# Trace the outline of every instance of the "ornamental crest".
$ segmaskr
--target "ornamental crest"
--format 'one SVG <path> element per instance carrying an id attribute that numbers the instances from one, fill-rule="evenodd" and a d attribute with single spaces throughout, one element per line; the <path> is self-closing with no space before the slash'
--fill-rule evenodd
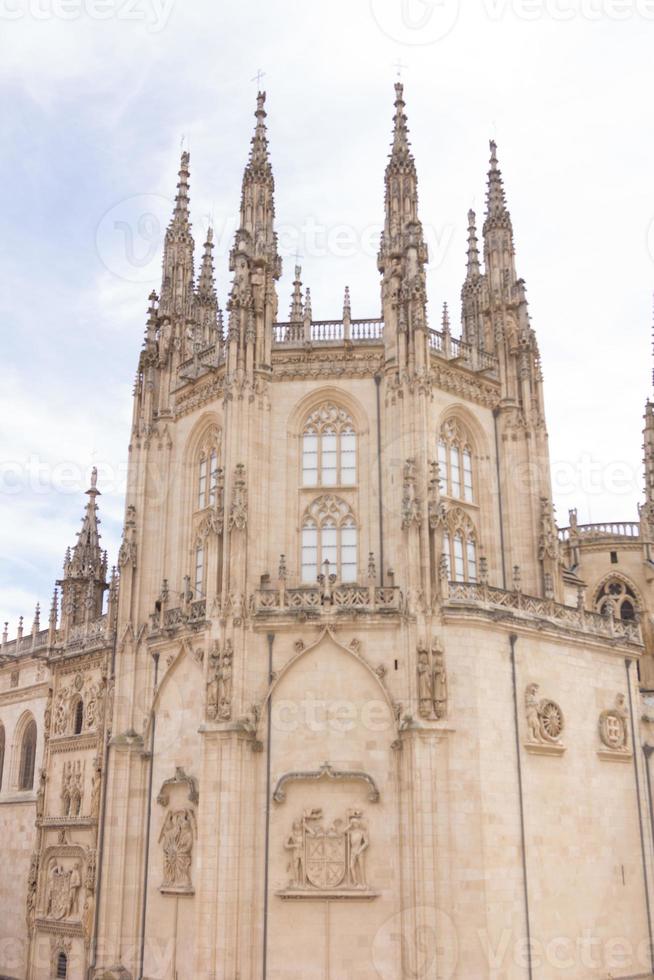
<path id="1" fill-rule="evenodd" d="M 601 712 L 599 719 L 599 732 L 602 743 L 609 749 L 615 752 L 627 753 L 629 749 L 627 719 L 627 713 L 625 705 L 625 698 L 624 694 L 617 694 L 614 708 Z"/>
<path id="2" fill-rule="evenodd" d="M 368 889 L 365 867 L 365 854 L 369 846 L 368 830 L 361 809 L 348 809 L 345 820 L 339 818 L 325 826 L 322 809 L 304 810 L 302 817 L 294 821 L 291 832 L 283 845 L 289 854 L 288 869 L 291 875 L 287 889 L 279 894 L 284 898 L 301 897 L 322 897 L 332 894 L 336 897 L 375 897 Z"/>

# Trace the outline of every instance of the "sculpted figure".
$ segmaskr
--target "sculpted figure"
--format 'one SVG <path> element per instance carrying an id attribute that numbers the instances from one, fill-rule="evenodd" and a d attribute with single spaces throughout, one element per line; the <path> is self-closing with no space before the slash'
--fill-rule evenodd
<path id="1" fill-rule="evenodd" d="M 304 836 L 302 823 L 299 819 L 293 822 L 292 832 L 285 843 L 285 849 L 291 851 L 291 862 L 290 867 L 293 877 L 293 886 L 300 887 L 305 883 L 304 862 Z"/>
<path id="2" fill-rule="evenodd" d="M 445 716 L 447 708 L 447 702 L 448 694 L 444 652 L 439 640 L 434 639 L 432 645 L 433 706 L 436 718 L 441 718 Z"/>
<path id="3" fill-rule="evenodd" d="M 350 819 L 346 829 L 349 842 L 349 871 L 351 884 L 358 888 L 366 888 L 366 882 L 363 855 L 369 844 L 368 836 L 363 822 L 358 815 L 354 814 Z"/>
<path id="4" fill-rule="evenodd" d="M 82 884 L 81 865 L 81 861 L 76 861 L 70 874 L 69 885 L 69 897 L 67 915 L 78 914 L 79 892 Z"/>
<path id="5" fill-rule="evenodd" d="M 432 672 L 429 660 L 429 650 L 425 647 L 420 647 L 418 651 L 418 663 L 417 667 L 418 679 L 419 712 L 422 717 L 428 718 L 431 716 L 433 695 L 432 676 Z"/>

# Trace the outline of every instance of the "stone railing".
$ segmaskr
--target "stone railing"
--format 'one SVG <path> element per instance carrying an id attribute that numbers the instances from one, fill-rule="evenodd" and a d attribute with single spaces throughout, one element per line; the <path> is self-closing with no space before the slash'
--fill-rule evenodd
<path id="1" fill-rule="evenodd" d="M 296 347 L 308 344 L 317 346 L 324 345 L 341 345 L 346 342 L 359 343 L 380 343 L 383 337 L 383 320 L 372 318 L 367 319 L 354 319 L 348 322 L 341 320 L 312 321 L 309 327 L 299 322 L 276 323 L 273 327 L 273 347 Z"/>
<path id="2" fill-rule="evenodd" d="M 45 629 L 34 633 L 30 632 L 19 638 L 15 638 L 2 643 L 0 646 L 0 667 L 3 662 L 3 658 L 13 659 L 19 656 L 26 656 L 32 653 L 41 652 L 47 648 L 48 642 L 49 630 Z"/>
<path id="3" fill-rule="evenodd" d="M 508 591 L 482 584 L 451 582 L 447 584 L 447 603 L 453 606 L 473 603 L 488 608 L 509 610 L 527 617 L 549 620 L 562 627 L 642 645 L 642 636 L 640 626 L 637 621 L 628 622 L 595 612 L 558 603 L 553 600 L 530 596 L 516 590 Z"/>
<path id="4" fill-rule="evenodd" d="M 498 362 L 495 356 L 466 343 L 461 340 L 443 332 L 429 329 L 429 345 L 431 352 L 437 356 L 449 361 L 457 361 L 470 370 L 477 372 L 488 372 L 489 376 L 498 377 Z"/>
<path id="5" fill-rule="evenodd" d="M 166 608 L 150 615 L 150 632 L 155 633 L 160 631 L 175 630 L 183 626 L 188 626 L 192 628 L 197 628 L 206 622 L 206 600 L 199 599 L 182 606 L 170 609 Z"/>
<path id="6" fill-rule="evenodd" d="M 565 542 L 576 536 L 582 538 L 624 537 L 636 539 L 640 538 L 640 522 L 611 522 L 607 523 L 587 524 L 559 529 L 559 537 L 561 541 Z"/>
<path id="7" fill-rule="evenodd" d="M 304 587 L 289 589 L 262 589 L 255 592 L 251 601 L 251 613 L 256 616 L 285 613 L 320 613 L 326 610 L 353 612 L 398 613 L 402 607 L 402 593 L 398 587 L 369 587 L 353 585 L 332 586 L 327 592 L 321 587 Z"/>

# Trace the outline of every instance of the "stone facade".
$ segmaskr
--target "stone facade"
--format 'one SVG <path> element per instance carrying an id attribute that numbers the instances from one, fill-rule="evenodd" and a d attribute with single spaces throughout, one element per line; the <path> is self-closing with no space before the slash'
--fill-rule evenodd
<path id="1" fill-rule="evenodd" d="M 229 263 L 234 278 L 223 318 L 215 290 L 211 231 L 196 276 L 189 212 L 189 154 L 183 152 L 174 213 L 166 235 L 161 291 L 152 294 L 136 381 L 124 533 L 113 572 L 100 546 L 94 473 L 78 542 L 66 556 L 46 628 L 3 638 L 0 663 L 0 719 L 5 735 L 0 821 L 7 847 L 0 877 L 0 973 L 9 977 L 144 980 L 326 980 L 650 976 L 654 830 L 648 765 L 654 734 L 653 668 L 654 406 L 646 414 L 646 500 L 637 523 L 571 527 L 559 530 L 553 513 L 540 358 L 515 260 L 512 225 L 493 143 L 482 251 L 471 211 L 461 337 L 452 336 L 447 308 L 439 331 L 429 325 L 425 284 L 427 253 L 418 212 L 417 177 L 398 83 L 380 252 L 381 317 L 353 319 L 348 289 L 339 319 L 316 322 L 297 267 L 289 320 L 279 318 L 277 288 L 281 265 L 274 229 L 274 190 L 261 93 L 242 191 L 240 221 Z M 34 747 L 25 733 L 36 722 Z"/>

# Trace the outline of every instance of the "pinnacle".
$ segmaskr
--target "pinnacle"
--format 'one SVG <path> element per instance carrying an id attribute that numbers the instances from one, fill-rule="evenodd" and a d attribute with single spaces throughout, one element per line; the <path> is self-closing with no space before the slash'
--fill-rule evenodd
<path id="1" fill-rule="evenodd" d="M 490 160 L 490 168 L 488 174 L 486 220 L 484 226 L 484 233 L 493 228 L 507 228 L 511 231 L 511 219 L 507 207 L 502 175 L 498 162 L 497 145 L 495 141 L 491 139 L 490 144 L 491 155 Z"/>

